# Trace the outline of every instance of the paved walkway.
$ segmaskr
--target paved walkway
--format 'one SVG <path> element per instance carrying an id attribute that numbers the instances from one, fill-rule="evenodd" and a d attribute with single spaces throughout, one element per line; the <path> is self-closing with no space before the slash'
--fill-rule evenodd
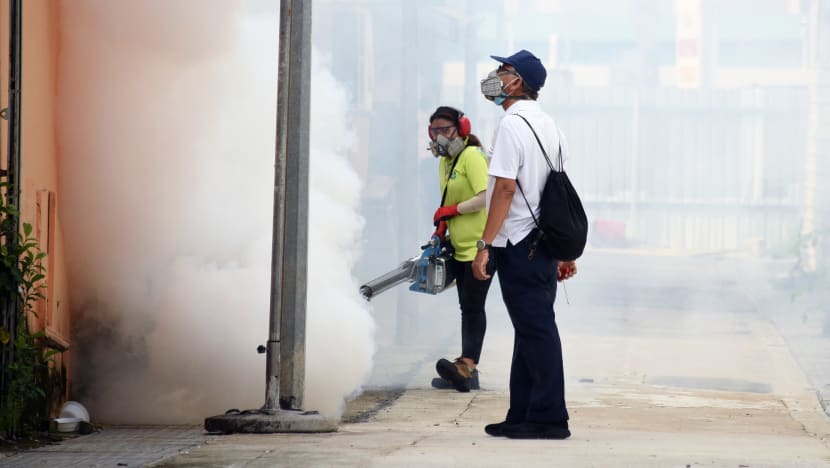
<path id="1" fill-rule="evenodd" d="M 208 436 L 194 427 L 114 428 L 1 460 L 0 466 L 40 466 L 287 467 L 520 466 L 615 466 L 744 467 L 787 466 L 830 467 L 830 418 L 823 412 L 811 368 L 828 369 L 826 356 L 819 353 L 826 342 L 814 326 L 801 327 L 802 336 L 813 336 L 813 341 L 799 340 L 794 322 L 783 328 L 767 317 L 765 299 L 749 289 L 737 287 L 730 278 L 751 276 L 765 270 L 728 259 L 633 258 L 629 255 L 593 255 L 581 264 L 582 271 L 596 271 L 569 285 L 571 306 L 558 304 L 557 313 L 566 356 L 567 398 L 571 414 L 572 438 L 564 441 L 524 441 L 490 437 L 483 432 L 483 425 L 503 419 L 507 403 L 506 385 L 513 331 L 493 300 L 482 363 L 482 391 L 465 394 L 425 388 L 433 374 L 434 350 L 402 346 L 379 350 L 376 366 L 382 368 L 368 383 L 379 386 L 388 377 L 409 382 L 406 391 L 368 393 L 351 405 L 348 417 L 336 433 Z M 782 314 L 797 314 L 797 309 L 775 304 Z M 452 356 L 452 345 L 442 352 Z"/>
<path id="2" fill-rule="evenodd" d="M 489 437 L 482 430 L 483 425 L 500 419 L 506 409 L 507 393 L 484 390 L 467 394 L 412 388 L 364 422 L 342 424 L 337 433 L 207 436 L 198 428 L 173 427 L 115 428 L 2 460 L 0 466 L 19 467 L 119 467 L 123 466 L 198 467 L 457 466 L 461 467 L 548 466 L 716 466 L 733 467 L 830 466 L 829 425 L 809 392 L 784 397 L 774 394 L 681 389 L 622 381 L 599 383 L 583 383 L 572 385 L 570 403 L 573 437 L 565 441 L 523 441 Z"/>
<path id="3" fill-rule="evenodd" d="M 165 467 L 208 467 L 231 466 L 264 467 L 329 466 L 357 467 L 454 466 L 460 467 L 551 466 L 731 466 L 830 466 L 830 450 L 826 444 L 827 424 L 807 429 L 793 417 L 790 404 L 770 395 L 721 392 L 691 392 L 646 386 L 594 385 L 580 390 L 581 396 L 571 400 L 573 437 L 565 441 L 524 441 L 490 437 L 482 433 L 483 424 L 501 419 L 505 408 L 506 395 L 500 392 L 446 393 L 427 390 L 411 390 L 369 422 L 343 425 L 335 434 L 231 435 L 214 439 L 205 445 L 160 464 Z"/>
<path id="4" fill-rule="evenodd" d="M 205 435 L 201 427 L 191 426 L 121 426 L 108 428 L 92 434 L 69 439 L 58 444 L 50 445 L 6 458 L 0 458 L 0 467 L 30 468 L 35 467 L 134 467 L 145 466 L 184 452 L 189 449 L 205 443 L 210 437 Z"/>

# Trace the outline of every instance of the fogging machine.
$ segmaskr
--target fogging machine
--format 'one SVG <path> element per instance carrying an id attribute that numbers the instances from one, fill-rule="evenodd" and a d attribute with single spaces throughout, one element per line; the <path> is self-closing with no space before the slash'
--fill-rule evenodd
<path id="1" fill-rule="evenodd" d="M 442 241 L 437 235 L 432 237 L 426 245 L 421 246 L 422 253 L 418 256 L 406 260 L 398 267 L 360 286 L 359 290 L 361 294 L 367 301 L 379 294 L 397 285 L 408 281 L 412 283 L 408 289 L 411 291 L 435 295 L 448 288 L 454 279 L 448 270 L 448 264 L 452 254 L 452 249 L 448 241 Z"/>

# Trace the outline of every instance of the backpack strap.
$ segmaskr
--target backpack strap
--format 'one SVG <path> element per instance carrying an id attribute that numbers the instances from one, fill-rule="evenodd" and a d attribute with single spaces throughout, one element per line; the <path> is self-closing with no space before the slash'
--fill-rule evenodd
<path id="1" fill-rule="evenodd" d="M 463 149 L 456 157 L 450 169 L 443 193 L 440 206 L 443 207 L 444 205 L 448 187 L 450 181 L 454 170 L 464 151 Z"/>
<path id="2" fill-rule="evenodd" d="M 551 162 L 537 134 L 532 126 L 525 117 L 517 113 L 513 114 L 521 118 L 528 126 L 531 130 L 540 148 L 551 171 L 556 171 Z M 524 199 L 534 221 L 534 223 L 540 230 L 541 228 L 532 208 L 531 207 L 525 195 L 517 177 L 516 182 L 521 194 Z M 561 140 L 560 138 L 558 149 L 558 154 L 560 165 L 560 169 L 564 170 L 561 147 Z"/>
<path id="3" fill-rule="evenodd" d="M 551 170 L 553 171 L 557 170 L 553 166 L 537 134 L 532 126 L 526 118 L 516 112 L 515 115 L 521 118 L 528 126 L 531 130 Z M 563 159 L 562 154 L 561 143 L 561 139 L 559 139 L 558 150 L 558 156 L 560 164 L 560 171 L 564 171 Z"/>

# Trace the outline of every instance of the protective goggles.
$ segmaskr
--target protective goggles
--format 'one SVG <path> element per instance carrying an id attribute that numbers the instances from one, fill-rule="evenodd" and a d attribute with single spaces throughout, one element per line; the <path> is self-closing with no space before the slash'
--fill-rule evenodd
<path id="1" fill-rule="evenodd" d="M 428 130 L 430 138 L 434 140 L 439 135 L 443 135 L 447 137 L 451 137 L 455 135 L 456 128 L 453 124 L 449 126 L 437 127 L 433 126 L 429 126 Z"/>

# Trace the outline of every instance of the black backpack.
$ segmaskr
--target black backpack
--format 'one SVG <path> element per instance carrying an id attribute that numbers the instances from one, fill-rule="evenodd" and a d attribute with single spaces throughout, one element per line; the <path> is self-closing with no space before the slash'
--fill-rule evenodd
<path id="1" fill-rule="evenodd" d="M 530 127 L 551 170 L 546 180 L 540 200 L 540 215 L 538 221 L 517 180 L 517 184 L 536 224 L 539 229 L 539 236 L 536 240 L 549 255 L 558 260 L 565 261 L 575 260 L 582 255 L 587 241 L 588 223 L 586 215 L 579 197 L 564 170 L 560 141 L 558 152 L 561 171 L 555 170 L 537 134 L 529 122 L 522 115 L 514 114 L 521 118 Z"/>

